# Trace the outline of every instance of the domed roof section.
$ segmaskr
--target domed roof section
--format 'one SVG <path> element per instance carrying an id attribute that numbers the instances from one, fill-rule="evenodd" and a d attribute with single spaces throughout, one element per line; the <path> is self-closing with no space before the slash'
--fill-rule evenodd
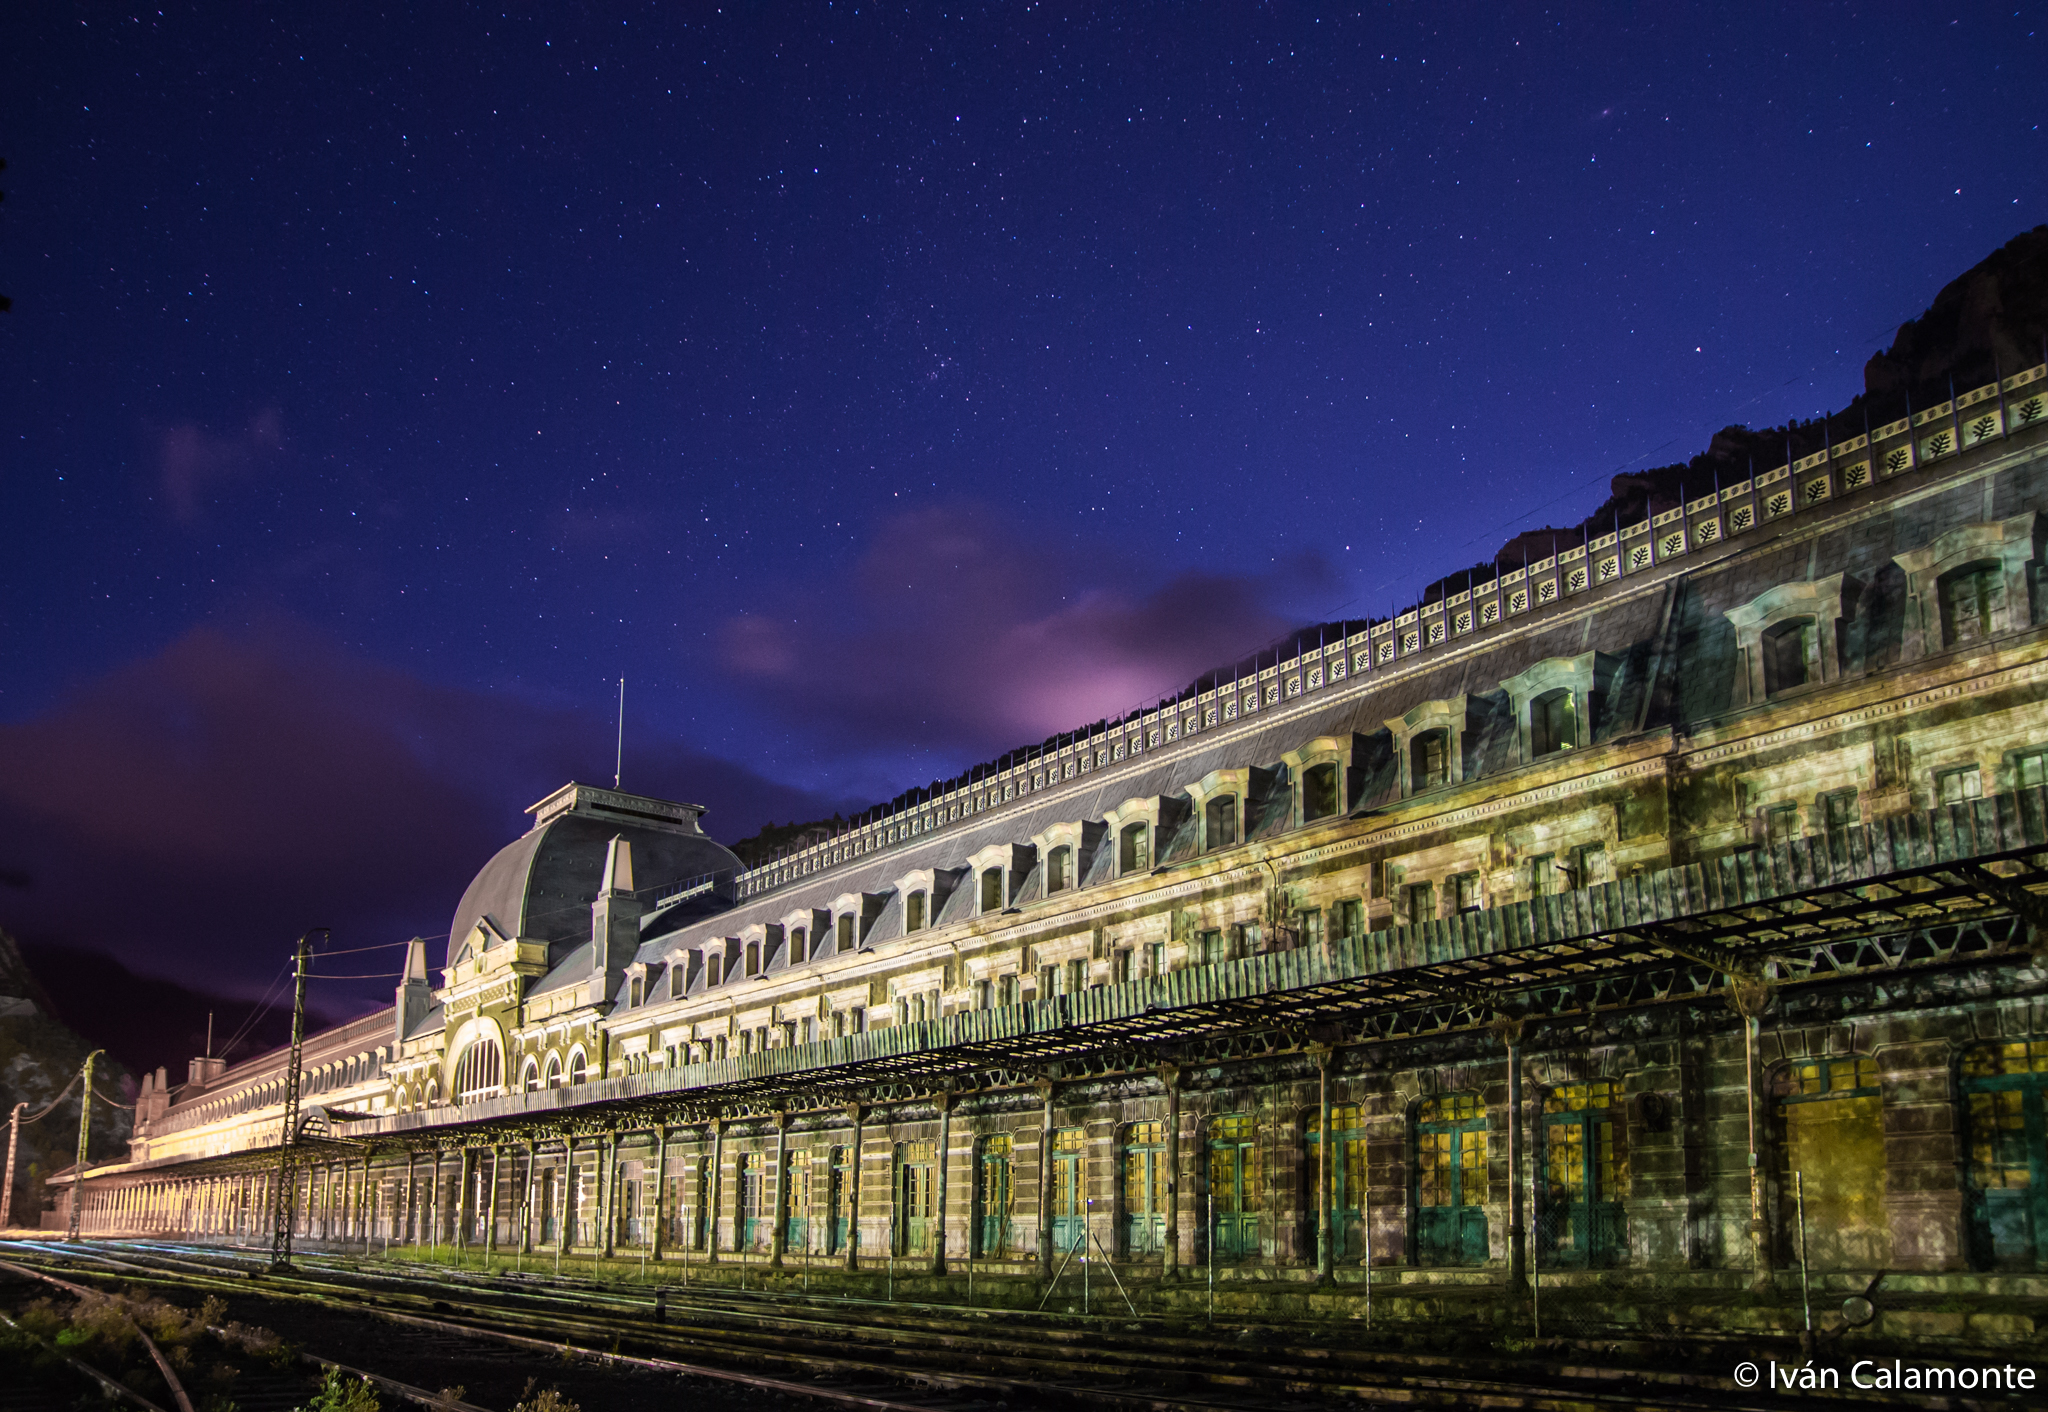
<path id="1" fill-rule="evenodd" d="M 572 783 L 528 809 L 536 821 L 529 831 L 497 852 L 464 891 L 450 927 L 450 955 L 484 917 L 504 935 L 562 941 L 588 940 L 591 922 L 590 906 L 598 894 L 611 838 L 624 837 L 631 845 L 636 892 L 650 901 L 664 888 L 715 872 L 738 870 L 738 857 L 697 828 L 702 807 Z"/>

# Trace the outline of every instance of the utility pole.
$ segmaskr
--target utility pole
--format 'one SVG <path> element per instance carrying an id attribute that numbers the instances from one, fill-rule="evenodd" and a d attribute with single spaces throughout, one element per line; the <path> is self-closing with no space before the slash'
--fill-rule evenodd
<path id="1" fill-rule="evenodd" d="M 69 1223 L 68 1239 L 76 1242 L 80 1237 L 80 1220 L 84 1193 L 83 1182 L 88 1153 L 89 1130 L 95 1061 L 104 1050 L 95 1050 L 88 1055 L 84 1063 L 80 1121 Z M 10 1179 L 12 1167 L 10 1160 Z"/>
<path id="2" fill-rule="evenodd" d="M 22 1113 L 28 1105 L 25 1100 L 14 1105 L 10 1118 L 6 1165 L 4 1179 L 0 1179 L 0 1228 L 11 1225 L 13 1188 L 19 1130 Z"/>
<path id="3" fill-rule="evenodd" d="M 314 928 L 302 935 L 297 944 L 295 991 L 291 1044 L 286 1081 L 284 1126 L 281 1136 L 279 1166 L 274 1205 L 272 1271 L 289 1271 L 293 1228 L 295 1221 L 296 1187 L 292 1169 L 298 1133 L 306 992 L 311 955 L 310 939 L 313 934 L 327 934 L 328 928 Z"/>

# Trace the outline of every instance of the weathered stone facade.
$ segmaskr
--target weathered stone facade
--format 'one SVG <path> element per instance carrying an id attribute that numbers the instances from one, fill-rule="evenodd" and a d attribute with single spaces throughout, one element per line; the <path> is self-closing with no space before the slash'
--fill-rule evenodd
<path id="1" fill-rule="evenodd" d="M 1522 1279 L 1528 1264 L 1757 1279 L 1793 1257 L 1802 1196 L 1810 1258 L 1823 1269 L 1943 1273 L 2048 1269 L 2048 897 L 2029 890 L 2048 845 L 2048 427 L 2041 367 L 1185 700 L 1086 733 L 766 867 L 739 872 L 682 806 L 573 785 L 537 807 L 536 829 L 490 862 L 461 903 L 438 984 L 418 943 L 393 1010 L 314 1038 L 299 1173 L 310 1235 L 605 1250 L 703 1262 L 869 1261 L 882 1255 L 1042 1272 L 1078 1248 L 1164 1273 L 1212 1262 L 1240 1277 Z M 265 1233 L 279 1131 L 282 1055 L 146 1092 L 130 1160 L 90 1173 L 88 1228 Z"/>

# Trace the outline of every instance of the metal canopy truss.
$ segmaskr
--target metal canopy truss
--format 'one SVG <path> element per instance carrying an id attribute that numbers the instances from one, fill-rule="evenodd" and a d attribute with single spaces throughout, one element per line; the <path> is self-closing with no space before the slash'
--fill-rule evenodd
<path id="1" fill-rule="evenodd" d="M 329 1116 L 359 1144 L 421 1150 L 565 1138 L 863 1103 L 914 1102 L 944 1091 L 978 1092 L 1149 1071 L 1162 1062 L 1217 1064 L 1290 1052 L 1313 1040 L 1364 1046 L 1481 1029 L 1502 1015 L 1541 1022 L 1717 998 L 1737 975 L 1782 986 L 2016 958 L 2048 939 L 2048 792 L 2036 789 L 1906 815 L 1818 837 L 1332 943 L 1323 951 L 1271 953 L 1064 996 L 701 1064 L 360 1122 Z"/>

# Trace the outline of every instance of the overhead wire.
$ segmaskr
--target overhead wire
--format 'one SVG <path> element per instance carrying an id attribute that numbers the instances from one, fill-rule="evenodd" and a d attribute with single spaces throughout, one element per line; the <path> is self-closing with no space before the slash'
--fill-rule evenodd
<path id="1" fill-rule="evenodd" d="M 80 1070 L 49 1104 L 32 1117 L 26 1117 L 20 1120 L 23 1125 L 35 1122 L 46 1116 L 65 1100 L 72 1089 L 78 1086 L 83 1076 L 84 1070 L 82 1065 Z"/>

